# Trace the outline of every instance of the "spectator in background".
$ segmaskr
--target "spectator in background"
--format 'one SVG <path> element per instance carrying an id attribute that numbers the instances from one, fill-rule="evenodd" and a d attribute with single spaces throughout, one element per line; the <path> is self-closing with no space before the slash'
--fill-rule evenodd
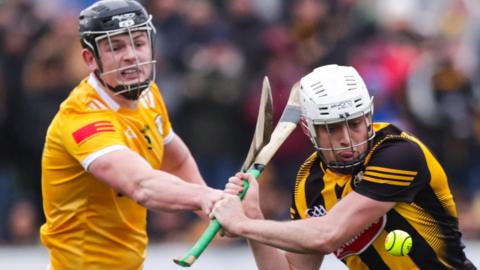
<path id="1" fill-rule="evenodd" d="M 154 17 L 152 22 L 158 31 L 156 42 L 157 56 L 160 56 L 160 63 L 162 67 L 158 72 L 162 73 L 166 71 L 162 69 L 167 67 L 168 71 L 177 72 L 184 72 L 185 68 L 183 60 L 183 53 L 188 45 L 187 41 L 188 35 L 188 28 L 186 24 L 186 20 L 181 11 L 182 4 L 175 0 L 166 0 L 162 1 L 148 0 L 145 5 L 147 9 L 151 12 Z"/>
<path id="2" fill-rule="evenodd" d="M 366 42 L 352 46 L 348 58 L 350 63 L 355 66 L 368 85 L 371 85 L 371 91 L 375 98 L 376 103 L 375 110 L 375 120 L 382 122 L 391 122 L 406 129 L 411 129 L 408 123 L 405 105 L 405 95 L 406 79 L 410 73 L 412 64 L 418 56 L 418 49 L 415 40 L 411 39 L 407 33 L 401 32 L 392 32 L 388 29 L 378 29 L 378 31 Z"/>
<path id="3" fill-rule="evenodd" d="M 186 15 L 186 23 L 188 27 L 186 39 L 187 45 L 183 57 L 185 67 L 184 82 L 181 92 L 183 99 L 180 113 L 173 117 L 179 124 L 177 130 L 180 134 L 196 134 L 186 139 L 186 143 L 190 146 L 193 154 L 198 157 L 198 162 L 203 174 L 211 181 L 209 184 L 215 187 L 223 187 L 226 178 L 230 175 L 232 170 L 237 171 L 241 162 L 239 152 L 248 146 L 246 142 L 250 139 L 243 135 L 243 126 L 239 104 L 243 100 L 245 93 L 245 59 L 243 53 L 230 41 L 225 22 L 219 16 L 211 2 L 202 0 L 191 0 L 183 7 L 183 11 Z"/>
<path id="4" fill-rule="evenodd" d="M 184 98 L 182 105 L 182 113 L 174 118 L 179 122 L 178 133 L 183 134 L 196 134 L 185 141 L 191 148 L 194 155 L 199 157 L 198 161 L 204 175 L 212 181 L 210 184 L 215 187 L 223 187 L 225 180 L 232 170 L 237 170 L 241 160 L 240 152 L 248 147 L 247 143 L 250 138 L 245 136 L 240 104 L 246 93 L 243 79 L 244 57 L 233 44 L 226 40 L 221 42 L 217 40 L 198 47 L 196 51 L 187 61 L 189 69 L 185 79 Z"/>
<path id="5" fill-rule="evenodd" d="M 307 66 L 312 66 L 317 63 L 325 56 L 326 52 L 333 43 L 332 39 L 337 37 L 328 34 L 336 33 L 343 24 L 341 24 L 334 28 L 329 28 L 330 1 L 314 0 L 298 0 L 292 2 L 292 19 L 291 26 L 295 41 L 297 45 L 296 49 L 298 54 L 297 57 Z"/>
<path id="6" fill-rule="evenodd" d="M 5 103 L 2 107 L 1 133 L 0 176 L 0 199 L 2 207 L 0 211 L 0 241 L 4 240 L 8 243 L 33 242 L 36 238 L 36 230 L 30 230 L 38 225 L 38 218 L 40 211 L 40 192 L 39 177 L 33 179 L 30 173 L 39 176 L 38 162 L 33 166 L 25 166 L 32 158 L 37 160 L 39 156 L 26 155 L 21 141 L 18 137 L 18 130 L 33 124 L 30 117 L 20 122 L 18 117 L 24 109 L 22 101 L 29 97 L 23 90 L 22 79 L 23 65 L 27 60 L 27 56 L 38 39 L 46 30 L 48 23 L 37 14 L 33 1 L 23 0 L 16 1 L 8 0 L 3 2 L 0 11 L 0 70 L 2 99 Z M 20 240 L 15 237 L 20 236 L 13 225 L 19 220 L 17 216 L 33 223 L 23 227 L 28 229 L 24 229 Z M 21 204 L 31 211 L 22 211 L 22 215 L 15 215 L 15 211 Z M 34 137 L 28 139 L 35 141 L 41 140 L 42 134 L 26 134 Z"/>
<path id="7" fill-rule="evenodd" d="M 231 37 L 231 42 L 237 46 L 244 56 L 246 65 L 244 71 L 247 77 L 258 76 L 264 68 L 263 64 L 265 63 L 264 46 L 262 36 L 265 30 L 266 26 L 262 19 L 254 8 L 252 0 L 230 0 L 226 2 L 226 11 L 225 18 L 228 25 L 228 32 Z"/>
<path id="8" fill-rule="evenodd" d="M 18 143 L 17 154 L 22 162 L 19 165 L 19 190 L 29 191 L 26 196 L 28 200 L 24 199 L 24 203 L 32 202 L 38 213 L 41 213 L 40 181 L 41 177 L 40 170 L 41 158 L 47 127 L 58 109 L 59 104 L 67 97 L 68 93 L 66 89 L 72 89 L 76 83 L 88 74 L 88 70 L 85 66 L 78 52 L 82 50 L 78 41 L 77 18 L 69 12 L 65 12 L 49 22 L 43 34 L 39 37 L 35 47 L 29 52 L 23 65 L 21 82 L 20 95 L 17 101 L 18 111 L 11 117 L 15 123 L 31 123 L 27 125 L 18 124 L 13 127 L 12 132 Z"/>
<path id="9" fill-rule="evenodd" d="M 6 121 L 8 116 L 7 109 L 6 89 L 4 87 L 4 73 L 3 68 L 0 68 L 0 130 L 2 131 L 0 134 L 0 205 L 4 206 L 0 208 L 0 244 L 3 244 L 7 239 L 7 225 L 5 221 L 8 220 L 9 210 L 11 209 L 14 198 L 14 184 L 12 180 L 13 171 L 11 167 L 12 165 L 8 157 L 8 150 L 9 140 L 6 132 L 2 132 L 6 129 Z M 0 62 L 0 67 L 4 67 L 3 66 Z"/>
<path id="10" fill-rule="evenodd" d="M 421 30 L 425 26 L 433 26 L 428 33 L 423 32 L 425 40 L 422 44 L 420 57 L 413 63 L 414 68 L 408 80 L 406 96 L 412 117 L 411 121 L 420 137 L 431 147 L 440 160 L 444 163 L 445 169 L 452 179 L 453 192 L 457 194 L 459 209 L 459 221 L 466 238 L 478 237 L 480 230 L 479 207 L 478 198 L 480 170 L 479 156 L 480 152 L 478 139 L 475 135 L 475 112 L 478 107 L 478 87 L 479 53 L 474 48 L 480 44 L 475 38 L 474 29 L 479 30 L 478 26 L 480 6 L 476 2 L 464 1 L 443 1 L 434 7 L 439 10 L 432 16 L 421 14 L 422 18 L 434 17 L 434 20 L 426 24 L 419 23 Z"/>
<path id="11" fill-rule="evenodd" d="M 454 64 L 455 51 L 452 46 L 439 45 L 449 43 L 441 38 L 435 38 L 430 41 L 419 59 L 414 66 L 407 91 L 408 104 L 414 118 L 417 130 L 420 135 L 433 150 L 444 164 L 446 171 L 452 178 L 452 182 L 457 187 L 456 191 L 470 197 L 468 185 L 472 170 L 476 168 L 474 153 L 476 146 L 474 128 L 474 97 L 471 80 Z"/>
<path id="12" fill-rule="evenodd" d="M 438 152 L 443 158 L 446 164 L 446 168 L 454 178 L 459 186 L 465 186 L 469 176 L 467 171 L 463 169 L 463 165 L 469 163 L 470 154 L 470 145 L 474 139 L 473 126 L 473 108 L 472 106 L 473 94 L 470 81 L 461 71 L 457 69 L 449 59 L 444 59 L 437 62 L 432 79 L 432 84 L 434 95 L 442 125 L 440 128 L 442 131 L 441 135 L 442 139 L 442 150 Z"/>

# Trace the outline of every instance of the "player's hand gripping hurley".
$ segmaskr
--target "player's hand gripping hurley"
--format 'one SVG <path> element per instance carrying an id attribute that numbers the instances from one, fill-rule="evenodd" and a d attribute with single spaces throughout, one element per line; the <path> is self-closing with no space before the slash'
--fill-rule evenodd
<path id="1" fill-rule="evenodd" d="M 277 125 L 272 133 L 273 104 L 272 101 L 272 95 L 268 79 L 266 76 L 263 82 L 262 93 L 255 131 L 249 151 L 241 169 L 257 178 L 282 144 L 293 131 L 300 119 L 301 112 L 298 94 L 298 90 L 300 86 L 299 82 L 295 83 L 291 90 L 287 104 Z M 213 219 L 208 227 L 195 244 L 184 256 L 179 259 L 174 259 L 174 262 L 182 266 L 187 267 L 191 266 L 207 247 L 221 228 L 221 226 L 217 220 Z M 249 187 L 248 181 L 244 180 L 244 190 L 238 195 L 242 200 Z"/>

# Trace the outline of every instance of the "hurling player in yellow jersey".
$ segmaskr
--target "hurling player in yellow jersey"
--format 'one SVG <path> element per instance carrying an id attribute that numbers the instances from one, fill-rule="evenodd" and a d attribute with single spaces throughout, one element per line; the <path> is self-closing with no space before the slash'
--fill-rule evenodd
<path id="1" fill-rule="evenodd" d="M 357 270 L 368 269 L 476 269 L 466 257 L 458 226 L 456 209 L 446 176 L 441 166 L 424 144 L 411 135 L 388 123 L 372 123 L 373 101 L 362 79 L 354 68 L 334 65 L 329 65 L 318 68 L 301 79 L 300 97 L 304 130 L 311 140 L 316 150 L 303 164 L 298 173 L 290 211 L 293 221 L 285 222 L 264 220 L 258 202 L 258 186 L 251 176 L 238 174 L 230 179 L 223 199 L 217 202 L 212 213 L 227 231 L 248 238 L 259 269 L 286 269 L 311 270 L 320 268 L 324 254 L 334 253 L 348 268 Z M 393 256 L 384 249 L 385 236 L 391 231 L 397 229 L 405 231 L 412 237 L 413 247 L 407 256 Z M 243 210 L 237 194 L 242 188 L 241 177 L 248 177 L 252 185 L 245 198 Z"/>
<path id="2" fill-rule="evenodd" d="M 95 3 L 81 12 L 79 19 L 79 31 L 83 47 L 82 56 L 91 73 L 75 88 L 61 105 L 48 130 L 42 160 L 42 194 L 46 222 L 40 229 L 42 243 L 48 248 L 50 259 L 50 269 L 129 269 L 133 270 L 142 269 L 147 244 L 146 221 L 147 209 L 158 210 L 202 210 L 207 215 L 221 195 L 221 191 L 207 187 L 188 148 L 172 129 L 164 102 L 157 86 L 154 82 L 155 64 L 152 46 L 155 30 L 151 22 L 151 17 L 138 2 L 131 0 L 103 0 Z"/>

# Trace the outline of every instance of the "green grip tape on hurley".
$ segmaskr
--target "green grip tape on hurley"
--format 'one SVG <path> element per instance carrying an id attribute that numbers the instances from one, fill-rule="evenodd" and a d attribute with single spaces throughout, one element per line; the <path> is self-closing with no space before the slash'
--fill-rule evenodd
<path id="1" fill-rule="evenodd" d="M 195 261 L 199 257 L 214 238 L 216 234 L 220 231 L 221 227 L 220 223 L 214 218 L 213 218 L 207 228 L 192 248 L 182 258 L 178 259 L 174 259 L 174 262 L 179 265 L 185 267 L 190 267 Z M 250 174 L 256 178 L 260 175 L 263 168 L 263 166 L 259 166 L 248 170 L 247 173 Z M 248 180 L 243 179 L 244 187 L 242 191 L 239 195 L 240 199 L 243 199 L 250 186 Z"/>

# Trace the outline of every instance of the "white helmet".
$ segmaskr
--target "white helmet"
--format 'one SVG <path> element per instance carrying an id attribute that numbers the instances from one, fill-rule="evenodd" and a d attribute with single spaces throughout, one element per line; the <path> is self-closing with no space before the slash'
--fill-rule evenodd
<path id="1" fill-rule="evenodd" d="M 327 65 L 318 68 L 301 79 L 300 98 L 305 131 L 311 140 L 317 150 L 325 150 L 336 151 L 346 148 L 320 148 L 317 141 L 317 133 L 314 125 L 326 125 L 328 131 L 328 125 L 341 122 L 346 122 L 348 128 L 348 120 L 364 116 L 367 122 L 369 132 L 367 140 L 354 145 L 351 144 L 348 148 L 352 148 L 370 141 L 374 138 L 374 134 L 371 122 L 371 118 L 367 117 L 373 115 L 373 97 L 370 97 L 366 85 L 356 70 L 352 67 L 333 65 Z M 364 155 L 360 159 L 353 162 L 346 163 L 336 162 L 328 164 L 332 167 L 345 168 L 357 165 L 363 161 Z"/>

